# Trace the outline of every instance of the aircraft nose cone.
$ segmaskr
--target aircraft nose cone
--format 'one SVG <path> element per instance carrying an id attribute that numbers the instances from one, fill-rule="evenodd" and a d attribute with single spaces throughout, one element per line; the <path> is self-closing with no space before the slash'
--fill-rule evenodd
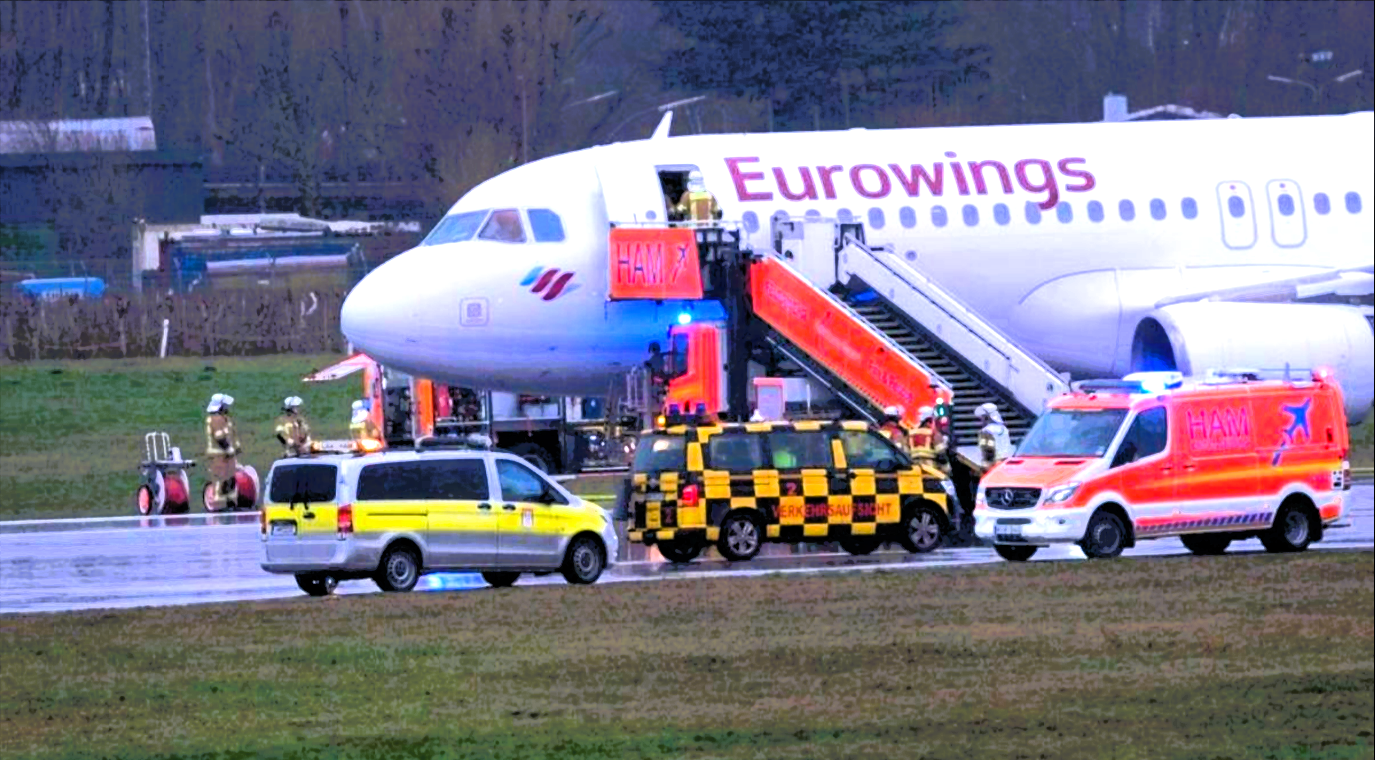
<path id="1" fill-rule="evenodd" d="M 407 325 L 410 320 L 406 312 L 408 305 L 407 296 L 397 259 L 388 262 L 367 275 L 350 291 L 341 308 L 340 319 L 341 330 L 356 350 L 364 352 L 382 361 L 395 354 L 396 350 L 405 339 Z"/>

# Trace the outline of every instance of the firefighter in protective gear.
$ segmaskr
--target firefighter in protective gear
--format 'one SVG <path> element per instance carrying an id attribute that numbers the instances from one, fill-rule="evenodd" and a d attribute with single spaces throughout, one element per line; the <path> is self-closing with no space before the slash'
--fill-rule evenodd
<path id="1" fill-rule="evenodd" d="M 697 222 L 702 222 L 720 219 L 722 212 L 714 196 L 706 188 L 701 172 L 693 170 L 689 175 L 688 182 L 688 188 L 682 195 L 675 209 L 681 219 Z"/>
<path id="2" fill-rule="evenodd" d="M 231 408 L 234 401 L 233 397 L 216 392 L 211 398 L 206 410 L 208 414 L 206 421 L 207 446 L 206 453 L 209 472 L 216 484 L 216 500 L 220 509 L 236 506 L 238 501 L 238 492 L 236 480 L 237 456 L 241 449 L 234 423 L 230 415 Z"/>
<path id="3" fill-rule="evenodd" d="M 910 438 L 910 443 L 913 454 L 922 457 L 934 458 L 937 450 L 937 440 L 939 436 L 935 426 L 934 411 L 931 406 L 922 406 L 918 412 L 918 423 Z"/>
<path id="4" fill-rule="evenodd" d="M 289 457 L 309 455 L 313 447 L 308 422 L 300 410 L 303 401 L 300 397 L 292 396 L 284 399 L 282 408 L 283 414 L 277 418 L 275 429 L 276 437 L 284 448 L 284 456 Z"/>
<path id="5" fill-rule="evenodd" d="M 978 443 L 983 465 L 986 470 L 995 464 L 1011 456 L 1012 448 L 1009 432 L 996 406 L 992 403 L 984 403 L 976 409 L 975 415 L 981 426 L 978 436 Z"/>
<path id="6" fill-rule="evenodd" d="M 355 400 L 352 405 L 352 412 L 350 426 L 350 431 L 354 442 L 360 442 L 364 440 L 380 440 L 380 433 L 372 419 L 366 404 L 363 400 Z"/>
<path id="7" fill-rule="evenodd" d="M 908 434 L 901 422 L 902 408 L 898 406 L 891 406 L 884 409 L 884 417 L 878 428 L 879 432 L 890 440 L 900 449 L 907 453 L 909 446 Z"/>

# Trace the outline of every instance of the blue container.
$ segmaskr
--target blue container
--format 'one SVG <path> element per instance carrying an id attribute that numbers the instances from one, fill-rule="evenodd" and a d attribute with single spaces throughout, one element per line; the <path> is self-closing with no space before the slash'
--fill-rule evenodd
<path id="1" fill-rule="evenodd" d="M 93 277 L 71 277 L 66 278 L 31 279 L 15 283 L 14 290 L 18 294 L 38 299 L 52 300 L 64 297 L 75 296 L 81 298 L 98 298 L 104 294 L 106 288 L 102 279 Z"/>

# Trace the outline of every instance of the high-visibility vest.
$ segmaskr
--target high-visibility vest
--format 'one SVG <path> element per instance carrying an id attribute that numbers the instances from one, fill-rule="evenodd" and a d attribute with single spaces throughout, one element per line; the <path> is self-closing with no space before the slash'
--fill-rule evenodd
<path id="1" fill-rule="evenodd" d="M 717 201 L 711 193 L 706 191 L 686 191 L 679 201 L 679 211 L 688 219 L 694 221 L 709 221 L 715 218 L 719 211 Z"/>
<path id="2" fill-rule="evenodd" d="M 206 423 L 207 446 L 206 451 L 206 456 L 235 456 L 239 450 L 239 443 L 233 421 L 227 415 L 220 413 L 214 413 L 207 416 Z"/>

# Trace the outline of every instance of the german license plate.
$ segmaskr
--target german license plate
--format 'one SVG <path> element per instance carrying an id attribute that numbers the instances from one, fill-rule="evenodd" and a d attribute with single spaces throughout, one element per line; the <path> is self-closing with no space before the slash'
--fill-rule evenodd
<path id="1" fill-rule="evenodd" d="M 665 494 L 662 492 L 648 492 L 645 497 L 646 501 L 653 502 L 662 502 L 665 498 Z"/>
<path id="2" fill-rule="evenodd" d="M 292 537 L 296 536 L 297 526 L 295 522 L 274 522 L 271 526 L 271 534 L 274 536 L 283 536 Z"/>
<path id="3" fill-rule="evenodd" d="M 994 525 L 994 531 L 995 539 L 1004 540 L 1013 540 L 1020 541 L 1022 538 L 1022 526 L 1018 525 Z"/>

